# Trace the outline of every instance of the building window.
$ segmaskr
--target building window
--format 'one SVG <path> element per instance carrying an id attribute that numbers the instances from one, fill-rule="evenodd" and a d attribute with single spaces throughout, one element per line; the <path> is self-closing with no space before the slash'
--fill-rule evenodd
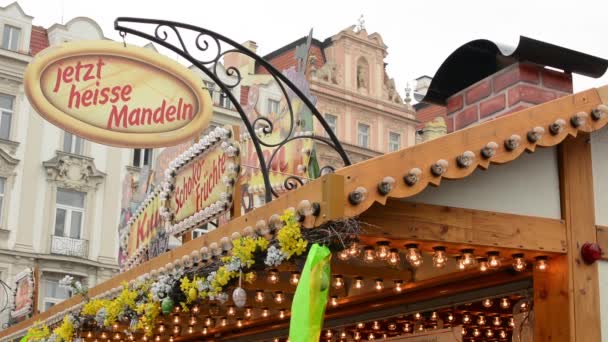
<path id="1" fill-rule="evenodd" d="M 19 47 L 19 41 L 21 29 L 10 25 L 4 25 L 2 48 L 14 51 L 17 51 Z"/>
<path id="2" fill-rule="evenodd" d="M 369 136 L 370 126 L 366 124 L 360 123 L 358 125 L 358 145 L 362 147 L 369 148 Z"/>
<path id="3" fill-rule="evenodd" d="M 329 126 L 331 130 L 334 134 L 337 134 L 337 116 L 330 114 L 326 114 L 328 113 L 324 114 L 324 118 L 326 122 Z"/>
<path id="4" fill-rule="evenodd" d="M 0 177 L 0 222 L 2 222 L 2 214 L 3 210 L 2 210 L 5 203 L 5 194 L 6 182 L 6 178 Z"/>
<path id="5" fill-rule="evenodd" d="M 54 235 L 76 239 L 80 239 L 83 224 L 84 214 L 84 205 L 85 193 L 63 189 L 57 189 L 55 225 Z"/>
<path id="6" fill-rule="evenodd" d="M 0 109 L 1 113 L 0 120 L 0 139 L 10 140 L 11 123 L 13 114 L 13 110 L 14 102 L 15 97 L 10 95 L 0 94 Z"/>
<path id="7" fill-rule="evenodd" d="M 214 88 L 215 90 L 215 84 L 212 82 L 208 81 L 204 81 L 204 83 L 208 90 L 210 94 L 210 97 L 213 98 Z"/>
<path id="8" fill-rule="evenodd" d="M 134 149 L 133 160 L 133 166 L 142 168 L 145 166 L 151 166 L 152 160 L 152 156 L 153 150 L 151 149 Z"/>
<path id="9" fill-rule="evenodd" d="M 83 154 L 83 150 L 84 140 L 80 137 L 76 135 L 72 134 L 68 132 L 65 132 L 64 136 L 63 149 L 64 152 L 75 154 L 79 154 L 79 155 Z"/>
<path id="10" fill-rule="evenodd" d="M 389 152 L 393 152 L 399 150 L 401 147 L 401 136 L 399 133 L 391 132 L 389 134 L 389 147 L 388 145 Z"/>
<path id="11" fill-rule="evenodd" d="M 64 276 L 45 276 L 42 281 L 42 287 L 44 291 L 43 304 L 43 311 L 47 311 L 49 309 L 53 306 L 71 297 L 70 290 L 60 286 L 59 283 L 60 279 Z"/>
<path id="12" fill-rule="evenodd" d="M 220 93 L 219 104 L 220 107 L 229 109 L 230 107 L 230 101 L 227 94 L 223 91 Z"/>
<path id="13" fill-rule="evenodd" d="M 268 99 L 267 110 L 267 114 L 269 115 L 274 114 L 275 116 L 280 113 L 279 112 L 280 101 L 275 100 L 271 99 Z"/>
<path id="14" fill-rule="evenodd" d="M 202 227 L 194 229 L 192 232 L 192 238 L 194 239 L 199 237 L 205 234 L 209 231 L 208 226 L 208 224 L 206 224 L 202 226 Z"/>

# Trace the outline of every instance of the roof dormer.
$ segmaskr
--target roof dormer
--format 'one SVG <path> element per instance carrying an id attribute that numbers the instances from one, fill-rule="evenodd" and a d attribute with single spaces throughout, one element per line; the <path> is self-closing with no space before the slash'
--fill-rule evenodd
<path id="1" fill-rule="evenodd" d="M 65 24 L 55 24 L 48 29 L 48 37 L 50 45 L 52 46 L 63 43 L 72 41 L 91 40 L 101 40 L 105 39 L 102 28 L 93 20 L 86 17 L 77 17 L 72 19 Z"/>
<path id="2" fill-rule="evenodd" d="M 1 42 L 0 47 L 1 49 L 11 51 L 22 54 L 29 54 L 30 50 L 30 41 L 32 26 L 32 17 L 26 14 L 17 2 L 14 2 L 4 7 L 0 7 L 0 36 Z"/>

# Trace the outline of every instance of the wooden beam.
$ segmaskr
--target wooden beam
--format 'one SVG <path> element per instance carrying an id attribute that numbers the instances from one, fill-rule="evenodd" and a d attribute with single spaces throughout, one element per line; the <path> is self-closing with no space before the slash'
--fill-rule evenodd
<path id="1" fill-rule="evenodd" d="M 579 341 L 592 342 L 601 340 L 601 325 L 599 303 L 599 285 L 598 264 L 586 265 L 580 258 L 580 248 L 586 242 L 597 242 L 597 231 L 595 225 L 591 147 L 589 141 L 589 134 L 580 133 L 576 138 L 565 139 L 559 149 L 560 184 L 562 215 L 566 224 L 568 252 L 568 270 L 569 322 L 554 319 L 553 310 L 546 312 L 547 316 L 536 316 L 535 319 L 538 330 L 542 324 L 549 324 L 555 327 L 569 323 L 570 333 L 569 341 Z M 551 286 L 561 287 L 566 285 L 556 283 Z"/>
<path id="2" fill-rule="evenodd" d="M 535 324 L 534 331 L 534 341 L 570 341 L 571 331 L 568 323 L 570 314 L 569 310 L 568 281 L 568 257 L 564 255 L 550 259 L 550 265 L 544 273 L 535 269 L 533 275 Z"/>
<path id="3" fill-rule="evenodd" d="M 608 260 L 608 227 L 606 226 L 602 226 L 598 225 L 597 224 L 596 229 L 597 242 L 602 249 L 602 259 L 604 260 Z"/>
<path id="4" fill-rule="evenodd" d="M 376 204 L 360 216 L 361 221 L 370 225 L 365 229 L 367 235 L 398 239 L 420 240 L 500 247 L 562 253 L 567 251 L 565 222 L 561 220 L 478 210 L 405 202 L 398 200 L 390 200 L 384 205 Z"/>

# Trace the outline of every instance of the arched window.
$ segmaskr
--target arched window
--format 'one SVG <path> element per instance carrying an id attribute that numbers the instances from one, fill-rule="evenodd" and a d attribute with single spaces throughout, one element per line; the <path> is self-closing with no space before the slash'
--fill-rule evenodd
<path id="1" fill-rule="evenodd" d="M 357 71 L 357 89 L 369 89 L 369 65 L 367 61 L 364 57 L 360 57 L 357 62 L 357 68 L 356 73 Z"/>

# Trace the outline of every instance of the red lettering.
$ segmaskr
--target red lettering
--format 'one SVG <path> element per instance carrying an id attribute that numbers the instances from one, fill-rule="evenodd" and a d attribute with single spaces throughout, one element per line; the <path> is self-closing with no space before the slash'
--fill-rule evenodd
<path id="1" fill-rule="evenodd" d="M 132 90 L 132 86 L 127 84 L 128 85 L 123 86 L 121 92 L 121 97 L 122 101 L 126 102 L 131 100 L 131 97 L 129 96 Z"/>
<path id="2" fill-rule="evenodd" d="M 79 91 L 76 90 L 76 85 L 73 84 L 71 87 L 68 104 L 68 108 L 74 108 L 72 107 L 79 108 L 80 106 L 80 96 L 81 98 Z"/>
<path id="3" fill-rule="evenodd" d="M 112 108 L 108 121 L 107 127 L 108 129 L 112 129 L 112 123 L 114 123 L 114 127 L 119 127 L 122 120 L 122 127 L 127 128 L 128 105 L 123 105 L 122 108 L 119 113 L 116 105 L 113 105 Z"/>
<path id="4" fill-rule="evenodd" d="M 92 103 L 93 94 L 92 90 L 88 89 L 82 93 L 82 99 L 81 101 L 83 106 L 86 107 L 90 106 Z"/>

